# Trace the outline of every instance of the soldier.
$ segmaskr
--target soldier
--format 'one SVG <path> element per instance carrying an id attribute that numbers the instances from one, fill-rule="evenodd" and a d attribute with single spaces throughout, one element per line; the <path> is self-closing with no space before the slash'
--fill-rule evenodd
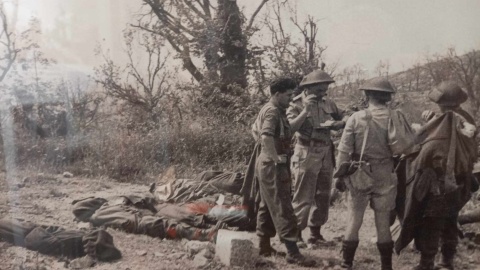
<path id="1" fill-rule="evenodd" d="M 260 238 L 260 255 L 267 256 L 279 254 L 270 246 L 270 239 L 278 232 L 287 249 L 287 262 L 304 266 L 315 266 L 315 261 L 307 259 L 300 253 L 296 243 L 298 232 L 296 218 L 294 214 L 290 198 L 291 177 L 288 164 L 291 136 L 291 130 L 285 112 L 291 100 L 296 83 L 291 79 L 285 78 L 274 81 L 270 86 L 271 99 L 261 110 L 253 126 L 252 131 L 260 151 L 255 164 L 255 174 L 258 180 L 261 200 L 257 216 L 257 234 Z"/>
<path id="2" fill-rule="evenodd" d="M 407 179 L 412 179 L 407 185 L 405 214 L 400 235 L 395 244 L 397 254 L 414 239 L 417 247 L 421 253 L 420 263 L 414 268 L 418 270 L 441 269 L 454 269 L 454 258 L 458 241 L 457 217 L 460 210 L 470 198 L 474 180 L 472 172 L 477 153 L 475 139 L 476 129 L 472 117 L 460 108 L 460 104 L 466 101 L 468 96 L 458 85 L 450 81 L 441 83 L 428 93 L 428 97 L 439 106 L 440 113 L 432 115 L 423 113 L 430 119 L 419 131 L 417 139 L 421 146 L 421 150 L 408 161 Z M 440 264 L 434 268 L 434 261 L 440 241 L 442 258 Z"/>
<path id="3" fill-rule="evenodd" d="M 360 160 L 366 164 L 364 168 L 358 168 L 355 173 L 347 177 L 341 176 L 338 181 L 344 182 L 348 189 L 348 213 L 349 217 L 345 236 L 342 247 L 343 257 L 342 268 L 351 269 L 355 253 L 359 243 L 359 233 L 363 220 L 364 213 L 368 204 L 374 210 L 377 235 L 377 245 L 381 258 L 381 270 L 392 269 L 392 263 L 393 243 L 390 231 L 390 213 L 395 207 L 397 180 L 394 173 L 394 163 L 393 156 L 406 149 L 413 143 L 413 132 L 406 123 L 405 117 L 398 111 L 392 111 L 387 108 L 387 102 L 391 101 L 392 96 L 395 92 L 393 85 L 385 78 L 376 78 L 365 84 L 359 89 L 364 91 L 368 101 L 368 108 L 351 115 L 347 122 L 339 144 L 337 162 L 342 164 Z M 399 145 L 404 141 L 396 137 L 409 134 L 412 138 L 406 147 Z"/>
<path id="4" fill-rule="evenodd" d="M 294 152 L 291 161 L 291 167 L 294 187 L 293 204 L 295 214 L 298 220 L 299 236 L 299 245 L 305 246 L 300 233 L 309 225 L 311 233 L 308 243 L 313 245 L 325 241 L 321 233 L 321 226 L 327 222 L 333 169 L 334 165 L 334 148 L 329 131 L 342 129 L 346 123 L 342 119 L 345 113 L 339 109 L 334 102 L 326 97 L 329 84 L 335 82 L 327 73 L 321 70 L 315 70 L 304 77 L 299 86 L 304 91 L 294 98 L 287 111 L 288 120 L 295 133 L 294 139 L 295 143 Z"/>

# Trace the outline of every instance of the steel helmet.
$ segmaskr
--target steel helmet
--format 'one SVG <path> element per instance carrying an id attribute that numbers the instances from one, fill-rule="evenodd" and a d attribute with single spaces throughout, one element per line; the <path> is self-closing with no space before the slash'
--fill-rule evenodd
<path id="1" fill-rule="evenodd" d="M 461 104 L 467 100 L 468 96 L 455 82 L 451 81 L 444 81 L 432 89 L 428 94 L 429 99 L 436 103 L 440 105 L 449 106 L 457 106 Z"/>
<path id="2" fill-rule="evenodd" d="M 318 69 L 319 70 L 315 70 L 308 74 L 304 76 L 302 80 L 299 85 L 301 87 L 314 84 L 325 83 L 331 83 L 335 82 L 331 76 L 329 74 L 322 70 Z"/>
<path id="3" fill-rule="evenodd" d="M 389 80 L 383 77 L 379 77 L 370 80 L 363 84 L 360 88 L 360 90 L 365 90 L 378 91 L 385 92 L 394 93 L 396 92 L 395 87 L 391 84 Z"/>

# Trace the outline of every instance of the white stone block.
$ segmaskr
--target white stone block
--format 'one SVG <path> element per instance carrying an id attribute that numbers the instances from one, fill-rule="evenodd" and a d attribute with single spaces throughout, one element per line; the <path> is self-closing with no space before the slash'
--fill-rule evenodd
<path id="1" fill-rule="evenodd" d="M 255 238 L 255 234 L 251 233 L 231 231 L 222 229 L 218 231 L 215 254 L 223 264 L 229 266 L 250 267 L 254 265 L 256 261 L 258 254 L 258 249 L 254 245 L 254 241 L 251 240 Z"/>

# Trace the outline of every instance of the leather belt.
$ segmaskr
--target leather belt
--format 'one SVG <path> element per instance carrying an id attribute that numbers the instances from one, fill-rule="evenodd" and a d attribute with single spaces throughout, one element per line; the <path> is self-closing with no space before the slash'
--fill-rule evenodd
<path id="1" fill-rule="evenodd" d="M 393 162 L 393 159 L 390 157 L 387 157 L 383 158 L 363 158 L 364 161 L 370 164 L 383 164 Z M 353 160 L 358 161 L 359 159 L 359 158 L 358 154 L 353 154 L 352 157 Z"/>
<path id="2" fill-rule="evenodd" d="M 297 141 L 300 145 L 310 147 L 324 147 L 331 146 L 331 142 L 330 141 L 318 140 L 310 139 L 306 139 L 299 137 L 297 137 Z"/>

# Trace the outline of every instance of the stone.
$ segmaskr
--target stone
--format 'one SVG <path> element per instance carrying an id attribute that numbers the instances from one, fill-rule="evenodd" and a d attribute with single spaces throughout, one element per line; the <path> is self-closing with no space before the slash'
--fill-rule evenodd
<path id="1" fill-rule="evenodd" d="M 77 228 L 81 230 L 86 230 L 90 229 L 90 223 L 84 222 L 80 222 L 77 224 Z"/>
<path id="2" fill-rule="evenodd" d="M 157 257 L 163 257 L 166 255 L 164 253 L 156 252 L 154 252 L 154 256 Z"/>
<path id="3" fill-rule="evenodd" d="M 144 250 L 140 250 L 135 253 L 139 256 L 145 256 L 147 253 L 148 252 Z"/>
<path id="4" fill-rule="evenodd" d="M 209 264 L 209 260 L 200 254 L 198 254 L 194 257 L 193 262 L 193 264 L 195 268 L 203 268 Z"/>
<path id="5" fill-rule="evenodd" d="M 65 172 L 62 174 L 64 178 L 72 178 L 73 176 L 73 174 L 69 172 Z"/>
<path id="6" fill-rule="evenodd" d="M 209 249 L 209 242 L 193 241 L 189 241 L 185 243 L 185 245 L 187 252 L 189 255 L 190 256 L 196 255 L 196 254 L 205 249 Z"/>
<path id="7" fill-rule="evenodd" d="M 71 269 L 84 269 L 92 267 L 95 263 L 94 259 L 88 255 L 83 257 L 75 259 L 70 262 L 69 267 Z"/>
<path id="8" fill-rule="evenodd" d="M 255 249 L 253 242 L 251 238 L 256 236 L 254 233 L 231 231 L 222 229 L 218 231 L 216 245 L 215 254 L 224 265 L 228 266 L 237 267 L 252 268 L 255 264 L 256 260 L 258 256 L 258 249 Z"/>
<path id="9" fill-rule="evenodd" d="M 213 259 L 214 255 L 214 253 L 208 248 L 206 248 L 202 250 L 196 255 L 198 255 L 202 256 L 208 259 Z"/>
<path id="10" fill-rule="evenodd" d="M 167 258 L 172 259 L 180 259 L 182 258 L 187 254 L 178 252 L 177 253 L 173 253 L 168 255 Z"/>

